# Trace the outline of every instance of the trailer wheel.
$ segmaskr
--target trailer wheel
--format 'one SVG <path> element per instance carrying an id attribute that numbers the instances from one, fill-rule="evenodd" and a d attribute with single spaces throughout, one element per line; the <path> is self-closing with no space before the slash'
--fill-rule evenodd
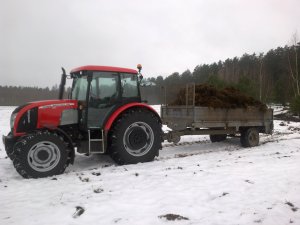
<path id="1" fill-rule="evenodd" d="M 19 140 L 14 146 L 14 153 L 15 157 L 13 161 L 14 166 L 19 174 L 25 178 L 38 178 L 62 174 L 69 163 L 68 156 L 68 151 L 67 145 L 62 138 L 55 133 L 51 133 L 47 131 L 42 132 L 38 132 L 27 136 Z"/>
<path id="2" fill-rule="evenodd" d="M 216 135 L 210 135 L 210 138 L 211 142 L 220 142 L 226 140 L 227 136 L 226 134 L 220 134 Z"/>
<path id="3" fill-rule="evenodd" d="M 162 147 L 162 133 L 161 124 L 159 118 L 153 113 L 147 110 L 139 109 L 134 109 L 126 112 L 119 118 L 117 120 L 113 126 L 109 134 L 109 152 L 114 161 L 120 164 L 135 164 L 141 162 L 146 162 L 153 161 L 154 157 L 158 155 L 159 151 Z"/>
<path id="4" fill-rule="evenodd" d="M 240 136 L 241 145 L 244 147 L 253 147 L 258 145 L 259 143 L 259 133 L 257 129 L 255 128 L 249 128 L 241 132 L 241 138 Z"/>

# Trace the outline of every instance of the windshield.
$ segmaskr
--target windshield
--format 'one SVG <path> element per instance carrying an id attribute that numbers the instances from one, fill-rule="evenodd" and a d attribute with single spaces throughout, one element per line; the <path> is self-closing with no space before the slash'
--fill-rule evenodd
<path id="1" fill-rule="evenodd" d="M 89 101 L 93 100 L 94 101 L 99 102 L 96 105 L 99 107 L 100 102 L 105 103 L 112 102 L 120 96 L 124 99 L 130 99 L 139 97 L 138 84 L 138 80 L 136 75 L 132 74 L 122 73 L 118 76 L 118 74 L 110 72 L 93 72 L 93 77 L 90 83 L 89 96 Z M 87 75 L 82 75 L 74 78 L 73 87 L 71 98 L 75 100 L 83 101 L 87 101 L 87 96 L 88 82 Z M 121 88 L 121 93 L 119 93 L 119 88 Z M 121 87 L 118 87 L 120 83 Z"/>
<path id="2" fill-rule="evenodd" d="M 77 100 L 85 101 L 86 100 L 87 90 L 88 85 L 87 76 L 82 76 L 78 78 L 74 78 L 74 81 L 72 93 L 72 99 Z"/>

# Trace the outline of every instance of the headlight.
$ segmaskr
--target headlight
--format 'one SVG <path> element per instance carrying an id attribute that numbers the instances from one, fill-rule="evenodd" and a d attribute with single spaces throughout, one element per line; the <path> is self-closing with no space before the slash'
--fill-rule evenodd
<path id="1" fill-rule="evenodd" d="M 15 114 L 11 114 L 10 121 L 10 125 L 11 129 L 13 129 L 15 120 L 17 115 L 17 113 L 13 113 Z"/>

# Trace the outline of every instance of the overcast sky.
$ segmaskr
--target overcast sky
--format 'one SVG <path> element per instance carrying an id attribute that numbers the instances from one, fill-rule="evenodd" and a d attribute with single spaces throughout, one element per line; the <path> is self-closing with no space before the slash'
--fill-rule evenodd
<path id="1" fill-rule="evenodd" d="M 162 75 L 166 76 L 176 71 L 181 73 L 187 69 L 193 70 L 196 65 L 213 62 L 236 56 L 240 56 L 244 53 L 254 53 L 266 52 L 270 49 L 288 44 L 293 33 L 300 32 L 300 0 L 168 0 L 77 0 L 0 0 L 0 85 L 45 86 L 51 86 L 60 82 L 61 65 L 68 71 L 75 67 L 86 65 L 104 65 L 135 68 L 138 63 L 143 64 L 143 73 L 145 77 Z"/>

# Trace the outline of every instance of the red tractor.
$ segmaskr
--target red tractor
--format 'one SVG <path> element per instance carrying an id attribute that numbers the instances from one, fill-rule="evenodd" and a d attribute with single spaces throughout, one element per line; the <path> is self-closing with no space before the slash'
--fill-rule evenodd
<path id="1" fill-rule="evenodd" d="M 70 163 L 74 163 L 75 152 L 88 154 L 95 153 L 108 154 L 119 164 L 131 164 L 152 161 L 159 152 L 163 137 L 161 120 L 157 112 L 148 105 L 142 102 L 140 93 L 139 84 L 142 77 L 140 73 L 142 67 L 138 64 L 138 71 L 124 68 L 101 66 L 85 66 L 73 69 L 68 76 L 63 68 L 63 71 L 59 92 L 59 100 L 52 100 L 33 102 L 17 107 L 12 113 L 10 121 L 11 130 L 7 136 L 3 136 L 3 140 L 7 154 L 12 161 L 19 174 L 25 178 L 36 178 L 62 174 Z M 72 90 L 68 99 L 62 99 L 67 76 L 73 79 Z"/>

